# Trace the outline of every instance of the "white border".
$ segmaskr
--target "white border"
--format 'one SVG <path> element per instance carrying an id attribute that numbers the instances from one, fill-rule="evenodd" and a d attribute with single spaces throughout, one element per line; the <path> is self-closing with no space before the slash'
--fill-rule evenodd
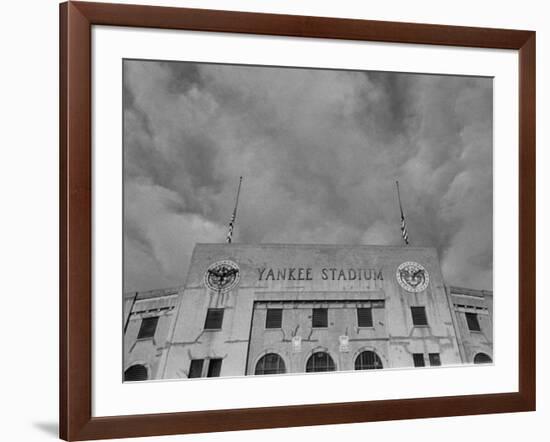
<path id="1" fill-rule="evenodd" d="M 93 27 L 93 229 L 93 345 L 92 372 L 93 416 L 101 416 L 266 406 L 355 401 L 518 391 L 518 365 L 518 274 L 518 63 L 516 51 L 491 50 L 273 37 L 105 27 Z M 136 58 L 377 70 L 495 76 L 494 101 L 494 183 L 494 228 L 495 366 L 453 367 L 437 369 L 385 371 L 177 381 L 121 384 L 122 249 L 121 58 Z"/>

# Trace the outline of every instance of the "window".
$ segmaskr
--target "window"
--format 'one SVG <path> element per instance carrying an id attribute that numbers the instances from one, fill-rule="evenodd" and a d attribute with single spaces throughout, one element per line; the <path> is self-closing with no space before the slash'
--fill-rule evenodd
<path id="1" fill-rule="evenodd" d="M 491 357 L 484 353 L 477 353 L 474 358 L 474 364 L 489 364 L 493 362 L 491 358 Z"/>
<path id="2" fill-rule="evenodd" d="M 441 362 L 440 355 L 439 353 L 429 353 L 429 358 L 430 366 L 441 366 Z"/>
<path id="3" fill-rule="evenodd" d="M 209 364 L 207 375 L 207 377 L 219 377 L 220 375 L 222 363 L 222 359 L 220 358 L 216 358 L 214 359 L 210 359 Z"/>
<path id="4" fill-rule="evenodd" d="M 204 329 L 209 330 L 218 330 L 222 328 L 224 309 L 222 308 L 209 308 L 207 312 Z"/>
<path id="5" fill-rule="evenodd" d="M 219 377 L 221 372 L 222 360 L 221 358 L 211 358 L 206 360 L 208 364 L 208 368 L 206 374 L 207 377 Z M 193 359 L 191 361 L 188 378 L 198 378 L 203 377 L 203 370 L 205 359 Z"/>
<path id="6" fill-rule="evenodd" d="M 193 359 L 191 361 L 188 378 L 200 378 L 202 375 L 204 360 L 205 359 Z"/>
<path id="7" fill-rule="evenodd" d="M 158 322 L 159 318 L 160 317 L 153 317 L 143 318 L 141 324 L 138 334 L 137 339 L 141 339 L 152 338 L 154 337 Z"/>
<path id="8" fill-rule="evenodd" d="M 467 313 L 469 312 L 465 313 L 467 322 L 468 328 L 471 331 L 481 331 L 481 330 L 477 315 L 476 313 Z"/>
<path id="9" fill-rule="evenodd" d="M 325 352 L 317 352 L 310 356 L 307 362 L 306 367 L 306 372 L 320 372 L 335 371 L 336 367 L 333 360 L 329 354 Z"/>
<path id="10" fill-rule="evenodd" d="M 328 309 L 324 308 L 315 308 L 314 310 L 313 308 L 312 323 L 312 327 L 315 328 L 324 328 L 328 327 Z"/>
<path id="11" fill-rule="evenodd" d="M 127 369 L 124 373 L 124 381 L 143 381 L 148 379 L 148 375 L 146 366 L 141 365 L 133 365 Z"/>
<path id="12" fill-rule="evenodd" d="M 269 309 L 267 310 L 266 319 L 266 323 L 265 328 L 268 329 L 278 329 L 282 327 L 282 309 Z"/>
<path id="13" fill-rule="evenodd" d="M 422 353 L 414 353 L 413 356 L 414 366 L 417 367 L 424 367 L 425 365 L 424 354 Z"/>
<path id="14" fill-rule="evenodd" d="M 371 308 L 358 308 L 357 310 L 358 326 L 361 327 L 372 327 L 373 325 L 372 310 Z"/>
<path id="15" fill-rule="evenodd" d="M 269 353 L 265 355 L 257 362 L 255 370 L 255 375 L 259 375 L 282 374 L 286 372 L 285 365 L 283 359 L 277 354 L 273 353 Z"/>
<path id="16" fill-rule="evenodd" d="M 414 326 L 427 326 L 428 324 L 425 307 L 421 306 L 423 307 L 411 307 L 411 311 L 413 323 Z"/>
<path id="17" fill-rule="evenodd" d="M 359 354 L 355 361 L 355 370 L 379 369 L 383 369 L 382 361 L 376 353 L 372 351 L 364 351 Z"/>

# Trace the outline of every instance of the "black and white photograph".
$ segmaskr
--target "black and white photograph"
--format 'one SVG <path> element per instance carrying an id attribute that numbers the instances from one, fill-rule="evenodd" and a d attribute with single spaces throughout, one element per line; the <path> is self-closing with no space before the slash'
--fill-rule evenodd
<path id="1" fill-rule="evenodd" d="M 434 369 L 447 366 L 493 364 L 493 77 L 206 63 L 189 61 L 124 59 L 123 64 L 123 376 L 124 382 L 388 369 Z"/>
<path id="2" fill-rule="evenodd" d="M 460 442 L 470 439 L 504 442 L 542 439 L 550 423 L 550 354 L 546 266 L 550 266 L 550 199 L 544 189 L 550 188 L 550 124 L 550 40 L 548 4 L 538 1 L 507 2 L 464 0 L 454 5 L 434 0 L 377 2 L 293 0 L 29 0 L 4 6 L 2 90 L 2 267 L 4 353 L 1 391 L 5 400 L 0 439 L 7 442 L 126 440 L 197 442 L 365 441 Z"/>

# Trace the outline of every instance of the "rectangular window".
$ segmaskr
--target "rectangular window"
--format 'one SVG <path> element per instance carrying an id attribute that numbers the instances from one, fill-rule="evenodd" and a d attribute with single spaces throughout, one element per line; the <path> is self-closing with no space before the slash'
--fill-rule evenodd
<path id="1" fill-rule="evenodd" d="M 221 330 L 223 321 L 224 309 L 223 308 L 209 308 L 207 312 L 204 329 L 209 330 Z"/>
<path id="2" fill-rule="evenodd" d="M 159 318 L 160 317 L 153 317 L 143 318 L 141 324 L 138 334 L 137 339 L 141 339 L 152 338 L 154 337 L 158 322 Z"/>
<path id="3" fill-rule="evenodd" d="M 472 331 L 481 331 L 480 325 L 478 319 L 477 314 L 473 313 L 466 313 L 466 318 L 469 330 Z"/>
<path id="4" fill-rule="evenodd" d="M 427 326 L 428 324 L 425 307 L 421 306 L 423 307 L 411 307 L 411 311 L 413 323 L 414 326 Z"/>
<path id="5" fill-rule="evenodd" d="M 324 328 L 328 327 L 328 309 L 324 308 L 315 308 L 314 310 L 313 308 L 312 323 L 312 327 L 315 328 Z"/>
<path id="6" fill-rule="evenodd" d="M 358 326 L 361 327 L 372 327 L 373 325 L 372 309 L 370 308 L 358 308 L 357 310 Z"/>
<path id="7" fill-rule="evenodd" d="M 202 375 L 203 366 L 204 360 L 202 359 L 193 359 L 191 361 L 188 378 L 200 378 Z"/>
<path id="8" fill-rule="evenodd" d="M 216 358 L 214 359 L 210 359 L 209 364 L 207 375 L 207 377 L 219 377 L 220 375 L 222 363 L 222 359 L 220 358 Z"/>
<path id="9" fill-rule="evenodd" d="M 268 309 L 266 315 L 266 321 L 265 328 L 268 329 L 280 329 L 282 326 L 282 318 L 283 310 L 281 309 Z"/>
<path id="10" fill-rule="evenodd" d="M 441 362 L 440 355 L 439 353 L 429 353 L 429 356 L 430 366 L 441 366 Z"/>
<path id="11" fill-rule="evenodd" d="M 425 365 L 424 354 L 422 353 L 414 353 L 413 356 L 414 366 L 417 367 L 424 367 Z"/>

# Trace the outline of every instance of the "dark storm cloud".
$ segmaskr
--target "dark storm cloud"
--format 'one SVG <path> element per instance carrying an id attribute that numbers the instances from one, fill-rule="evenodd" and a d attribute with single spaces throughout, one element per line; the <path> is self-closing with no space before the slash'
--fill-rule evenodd
<path id="1" fill-rule="evenodd" d="M 394 181 L 399 178 L 412 245 L 437 246 L 447 283 L 492 289 L 492 79 L 387 73 L 269 68 L 183 63 L 125 61 L 125 93 L 125 282 L 127 290 L 140 290 L 182 284 L 195 242 L 223 242 L 240 174 L 244 176 L 235 240 L 241 242 L 400 244 L 399 217 Z"/>

